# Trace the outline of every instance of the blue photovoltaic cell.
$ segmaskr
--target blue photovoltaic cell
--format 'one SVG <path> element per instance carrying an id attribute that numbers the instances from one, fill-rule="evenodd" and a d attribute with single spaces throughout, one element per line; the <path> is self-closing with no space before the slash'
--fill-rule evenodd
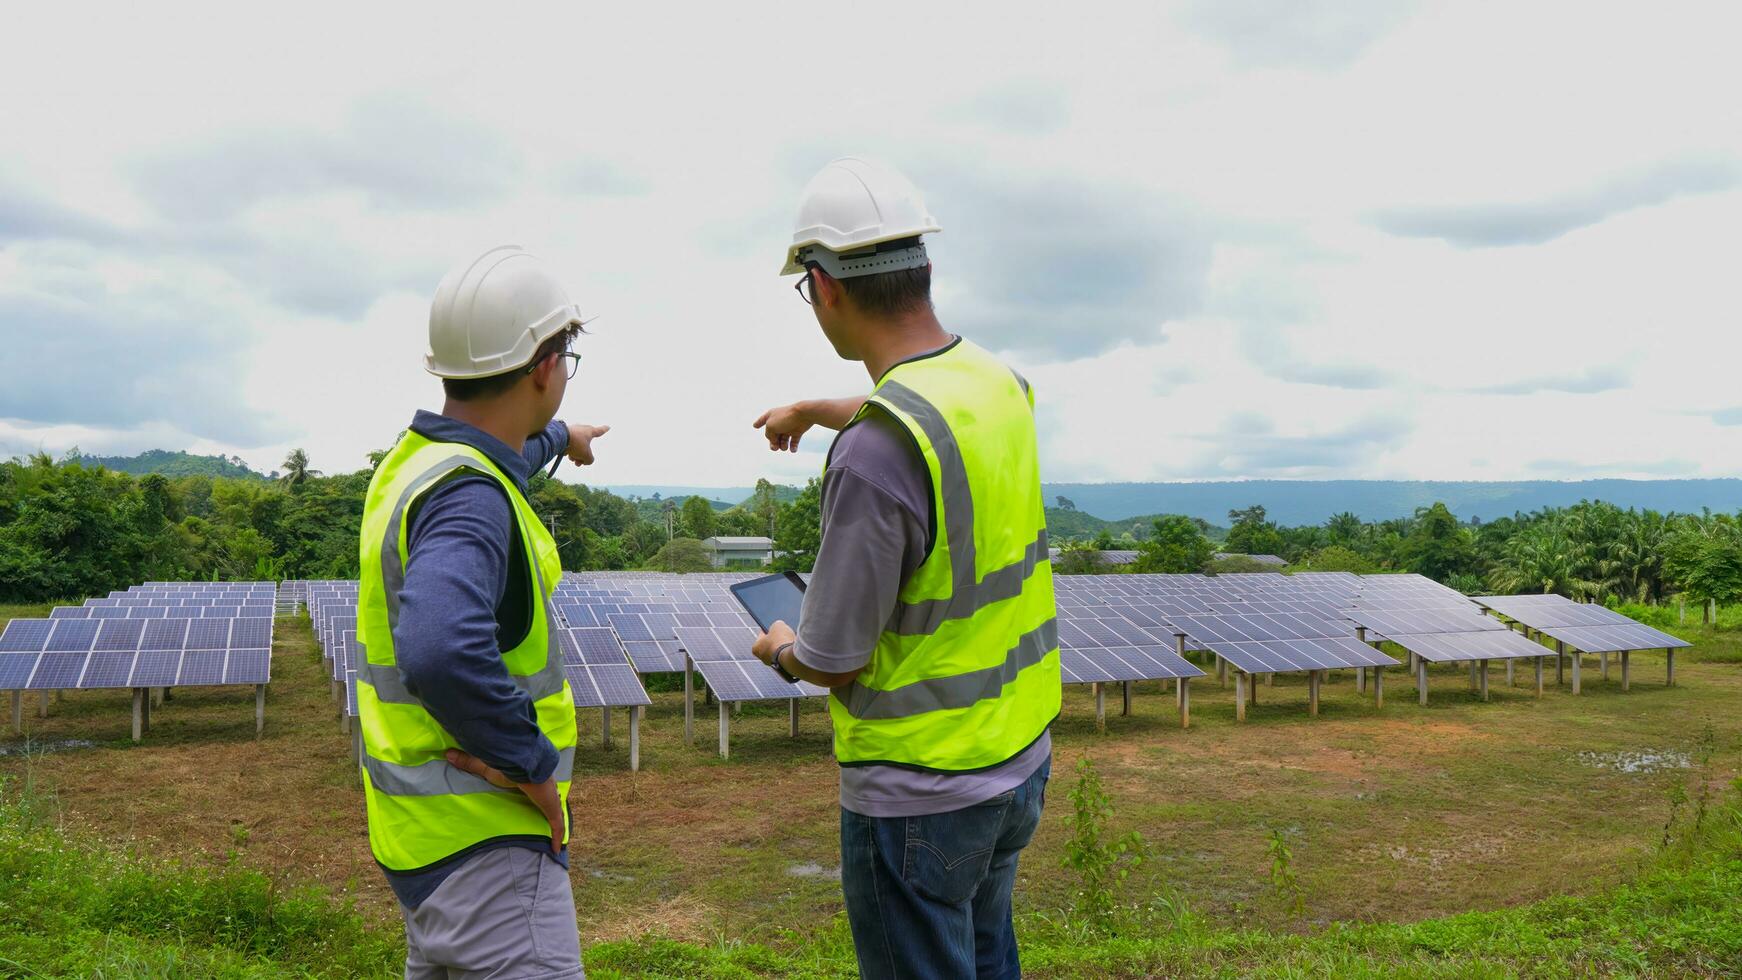
<path id="1" fill-rule="evenodd" d="M 139 646 L 140 650 L 181 650 L 184 646 L 189 621 L 180 619 L 166 619 L 162 620 L 147 621 Z"/>
<path id="2" fill-rule="evenodd" d="M 199 609 L 196 607 L 177 606 L 166 609 L 165 614 L 166 618 L 185 620 L 199 617 Z"/>
<path id="3" fill-rule="evenodd" d="M 696 628 L 710 628 L 713 624 L 707 614 L 699 612 L 674 613 L 675 627 Z"/>
<path id="4" fill-rule="evenodd" d="M 574 643 L 579 664 L 603 664 L 626 665 L 625 651 L 610 627 L 591 627 L 567 631 Z"/>
<path id="5" fill-rule="evenodd" d="M 658 640 L 638 641 L 625 641 L 624 646 L 636 672 L 641 673 L 655 673 L 678 672 L 683 669 L 683 655 L 678 641 L 674 639 L 669 641 Z"/>
<path id="6" fill-rule="evenodd" d="M 209 606 L 202 612 L 202 618 L 229 619 L 235 619 L 241 615 L 241 609 L 237 606 Z"/>
<path id="7" fill-rule="evenodd" d="M 180 650 L 162 650 L 158 651 L 142 651 L 139 655 L 130 684 L 134 687 L 161 687 L 172 686 L 176 683 L 182 654 Z"/>
<path id="8" fill-rule="evenodd" d="M 738 659 L 712 628 L 703 628 L 679 627 L 676 631 L 677 638 L 692 661 L 700 662 Z"/>
<path id="9" fill-rule="evenodd" d="M 4 634 L 0 636 L 0 651 L 11 652 L 38 652 L 42 649 L 57 621 L 51 620 L 14 619 L 6 626 Z"/>
<path id="10" fill-rule="evenodd" d="M 563 670 L 570 687 L 576 709 L 602 706 L 601 696 L 596 685 L 583 664 L 564 664 Z"/>
<path id="11" fill-rule="evenodd" d="M 596 685 L 604 705 L 617 706 L 629 706 L 650 705 L 651 701 L 634 670 L 626 665 L 600 665 L 585 667 Z"/>
<path id="12" fill-rule="evenodd" d="M 190 650 L 224 650 L 228 645 L 228 637 L 232 622 L 227 619 L 200 619 L 189 621 L 186 648 Z"/>
<path id="13" fill-rule="evenodd" d="M 129 679 L 132 673 L 136 654 L 130 650 L 125 652 L 96 652 L 92 654 L 79 686 L 86 689 L 124 688 L 129 686 Z"/>
<path id="14" fill-rule="evenodd" d="M 625 641 L 649 641 L 655 639 L 640 614 L 616 614 L 608 617 L 611 627 L 616 630 L 618 637 Z"/>
<path id="15" fill-rule="evenodd" d="M 263 684 L 269 682 L 270 664 L 270 651 L 266 649 L 232 649 L 229 653 L 223 679 L 223 684 Z"/>
<path id="16" fill-rule="evenodd" d="M 212 650 L 188 650 L 184 656 L 175 686 L 206 686 L 222 684 L 223 679 L 225 653 L 222 649 Z"/>
<path id="17" fill-rule="evenodd" d="M 75 618 L 90 618 L 90 607 L 76 607 L 56 606 L 51 611 L 50 619 Z"/>
<path id="18" fill-rule="evenodd" d="M 129 619 L 144 619 L 165 618 L 168 611 L 165 607 L 135 607 L 129 611 Z"/>
<path id="19" fill-rule="evenodd" d="M 147 620 L 138 619 L 104 621 L 93 648 L 97 651 L 124 651 L 131 652 L 137 649 Z"/>
<path id="20" fill-rule="evenodd" d="M 125 607 L 112 606 L 108 607 L 92 607 L 89 619 L 108 619 L 129 618 L 130 609 Z"/>
<path id="21" fill-rule="evenodd" d="M 15 690 L 22 689 L 35 667 L 40 655 L 36 653 L 11 652 L 13 653 L 0 653 L 0 690 Z"/>
<path id="22" fill-rule="evenodd" d="M 675 629 L 679 624 L 675 614 L 669 613 L 650 613 L 642 615 L 649 631 L 656 640 L 675 640 Z"/>
<path id="23" fill-rule="evenodd" d="M 101 620 L 55 620 L 55 629 L 43 649 L 50 651 L 86 652 L 89 651 L 102 624 Z"/>
<path id="24" fill-rule="evenodd" d="M 44 654 L 27 688 L 38 690 L 75 688 L 89 657 L 89 653 L 49 652 Z"/>
<path id="25" fill-rule="evenodd" d="M 257 649 L 270 647 L 273 621 L 267 617 L 243 617 L 234 620 L 228 643 L 230 649 Z"/>
<path id="26" fill-rule="evenodd" d="M 733 612 L 715 612 L 706 614 L 712 626 L 719 628 L 737 627 L 745 625 L 745 619 Z"/>

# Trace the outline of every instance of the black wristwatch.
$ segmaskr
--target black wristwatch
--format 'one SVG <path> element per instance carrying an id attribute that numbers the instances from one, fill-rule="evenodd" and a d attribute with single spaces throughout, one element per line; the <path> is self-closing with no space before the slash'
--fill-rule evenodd
<path id="1" fill-rule="evenodd" d="M 781 661 L 781 655 L 794 647 L 794 642 L 788 642 L 777 648 L 770 659 L 769 664 L 779 675 L 789 682 L 797 684 L 801 679 L 785 668 Z"/>

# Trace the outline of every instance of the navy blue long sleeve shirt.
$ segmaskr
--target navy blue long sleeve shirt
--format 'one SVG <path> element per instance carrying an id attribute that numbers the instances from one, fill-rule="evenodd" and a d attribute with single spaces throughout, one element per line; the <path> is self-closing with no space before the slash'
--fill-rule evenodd
<path id="1" fill-rule="evenodd" d="M 529 628 L 531 603 L 539 601 L 535 583 L 527 580 L 527 566 L 509 500 L 495 480 L 479 475 L 462 475 L 445 482 L 422 497 L 407 526 L 408 558 L 394 638 L 395 658 L 406 687 L 462 749 L 517 782 L 536 783 L 549 779 L 557 766 L 557 751 L 539 727 L 530 697 L 512 681 L 500 652 L 520 644 Z M 559 420 L 528 439 L 520 453 L 468 423 L 420 410 L 409 429 L 431 440 L 464 444 L 482 452 L 525 493 L 530 475 L 568 449 L 568 430 Z M 460 858 L 498 846 L 525 846 L 549 854 L 549 838 L 505 838 L 487 842 L 428 869 L 408 873 L 386 872 L 400 902 L 415 909 L 461 863 Z M 566 850 L 557 858 L 566 868 Z"/>

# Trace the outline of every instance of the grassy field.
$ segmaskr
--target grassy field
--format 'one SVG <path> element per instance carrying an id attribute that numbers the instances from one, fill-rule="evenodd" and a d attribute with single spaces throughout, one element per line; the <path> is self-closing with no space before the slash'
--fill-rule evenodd
<path id="1" fill-rule="evenodd" d="M 1326 687 L 1321 718 L 1307 718 L 1304 680 L 1282 677 L 1241 726 L 1233 723 L 1232 696 L 1209 679 L 1194 686 L 1192 729 L 1180 731 L 1170 697 L 1142 684 L 1128 718 L 1110 696 L 1107 732 L 1097 732 L 1089 693 L 1067 688 L 1046 822 L 1026 856 L 1018 892 L 1028 964 L 1037 975 L 1319 971 L 1455 975 L 1654 973 L 1666 964 L 1705 975 L 1739 975 L 1742 855 L 1721 850 L 1694 869 L 1662 869 L 1665 824 L 1687 822 L 1698 800 L 1718 800 L 1742 764 L 1742 644 L 1733 633 L 1692 629 L 1696 650 L 1678 661 L 1676 688 L 1664 688 L 1661 655 L 1636 656 L 1630 693 L 1587 660 L 1583 695 L 1552 688 L 1537 701 L 1522 670 L 1513 689 L 1497 670 L 1488 704 L 1475 699 L 1461 670 L 1435 671 L 1430 707 L 1420 708 L 1395 670 L 1380 712 L 1343 677 Z M 360 795 L 305 620 L 279 621 L 265 737 L 254 738 L 251 691 L 183 689 L 156 714 L 144 745 L 131 744 L 125 692 L 75 692 L 0 741 L 0 771 L 16 792 L 29 776 L 30 848 L 83 856 L 80 868 L 118 860 L 141 876 L 164 860 L 194 898 L 250 890 L 297 897 L 295 935 L 352 928 L 343 947 L 361 958 L 342 966 L 318 946 L 264 946 L 299 951 L 258 969 L 349 973 L 392 959 L 396 906 L 368 855 Z M 697 745 L 683 745 L 680 695 L 659 693 L 643 727 L 643 772 L 627 772 L 626 720 L 618 713 L 614 750 L 598 747 L 598 712 L 584 712 L 575 786 L 575 894 L 595 974 L 838 974 L 852 962 L 838 913 L 835 776 L 821 704 L 805 705 L 799 739 L 787 737 L 785 708 L 750 708 L 734 721 L 733 759 L 722 763 L 713 753 L 714 714 L 699 716 Z M 1071 913 L 1080 881 L 1062 866 L 1074 765 L 1092 758 L 1115 807 L 1111 831 L 1140 830 L 1156 858 L 1135 871 L 1128 896 L 1138 901 L 1122 936 L 1087 935 Z M 96 915 L 64 926 L 128 946 L 127 955 L 206 955 L 205 949 L 133 924 Z M 242 959 L 188 975 L 248 975 L 257 948 L 228 943 L 220 954 Z M 1280 889 L 1273 866 L 1278 841 L 1291 853 Z M 1615 947 L 1608 966 L 1589 960 L 1590 950 Z M 1713 906 L 1715 923 L 1689 912 Z"/>

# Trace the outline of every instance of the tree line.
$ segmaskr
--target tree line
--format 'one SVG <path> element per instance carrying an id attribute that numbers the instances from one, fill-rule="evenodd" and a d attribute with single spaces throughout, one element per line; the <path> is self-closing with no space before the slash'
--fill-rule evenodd
<path id="1" fill-rule="evenodd" d="M 1337 513 L 1322 524 L 1285 527 L 1269 521 L 1262 505 L 1229 511 L 1230 528 L 1220 546 L 1210 538 L 1207 522 L 1175 514 L 1154 519 L 1152 532 L 1142 538 L 1105 536 L 1068 545 L 1060 559 L 1060 571 L 1189 572 L 1251 570 L 1237 555 L 1275 554 L 1299 570 L 1371 573 L 1394 571 L 1418 572 L 1466 593 L 1558 593 L 1577 600 L 1655 603 L 1677 595 L 1703 604 L 1742 601 L 1742 515 L 1718 513 L 1680 514 L 1622 508 L 1599 501 L 1588 501 L 1563 508 L 1548 508 L 1485 522 L 1462 522 L 1442 503 L 1418 509 L 1411 517 L 1369 522 L 1350 512 Z M 1099 568 L 1095 551 L 1122 547 L 1138 551 L 1134 565 Z M 1217 552 L 1236 553 L 1232 560 L 1216 560 Z"/>
<path id="2" fill-rule="evenodd" d="M 1056 570 L 1187 572 L 1256 570 L 1264 568 L 1216 553 L 1278 554 L 1300 570 L 1420 573 L 1470 594 L 1554 592 L 1580 600 L 1658 602 L 1677 594 L 1699 603 L 1742 601 L 1742 514 L 1661 514 L 1585 501 L 1484 522 L 1462 522 L 1441 502 L 1398 520 L 1368 521 L 1345 511 L 1318 525 L 1279 526 L 1258 505 L 1228 512 L 1230 527 L 1219 543 L 1205 521 L 1179 515 L 1158 516 L 1141 539 L 1128 533 L 1064 545 Z M 328 475 L 309 469 L 306 455 L 296 449 L 284 462 L 280 479 L 120 474 L 73 454 L 58 461 L 44 454 L 0 462 L 0 602 L 37 602 L 97 595 L 147 580 L 354 578 L 357 574 L 357 535 L 368 481 L 386 451 L 370 454 L 371 469 Z M 814 479 L 800 492 L 760 480 L 751 498 L 722 511 L 703 498 L 636 499 L 537 475 L 529 483 L 529 500 L 551 529 L 567 570 L 644 569 L 699 572 L 712 567 L 700 539 L 720 535 L 772 537 L 778 569 L 809 570 L 820 540 L 820 484 Z M 1134 565 L 1102 567 L 1093 552 L 1116 547 L 1139 552 Z"/>
<path id="3" fill-rule="evenodd" d="M 309 469 L 306 454 L 296 449 L 285 461 L 278 481 L 205 475 L 126 474 L 89 464 L 74 454 L 57 461 L 44 453 L 0 462 L 0 602 L 18 603 L 84 598 L 150 580 L 218 580 L 358 577 L 358 531 L 368 482 L 385 451 L 371 454 L 371 468 L 332 476 Z M 717 535 L 772 536 L 779 567 L 808 571 L 819 540 L 820 489 L 816 480 L 794 496 L 763 479 L 750 499 L 721 512 L 701 497 L 649 502 L 538 475 L 529 482 L 529 500 L 554 535 L 566 570 L 649 568 L 670 571 L 704 571 L 713 567 L 699 539 Z"/>

